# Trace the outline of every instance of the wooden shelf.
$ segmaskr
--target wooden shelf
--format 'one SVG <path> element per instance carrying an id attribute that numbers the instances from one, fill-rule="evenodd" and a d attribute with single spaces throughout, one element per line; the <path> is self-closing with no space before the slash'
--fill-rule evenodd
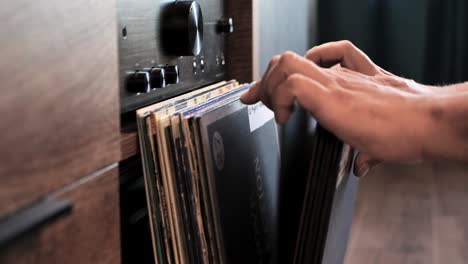
<path id="1" fill-rule="evenodd" d="M 122 130 L 120 134 L 120 140 L 121 152 L 120 161 L 126 160 L 127 159 L 135 155 L 140 152 L 139 148 L 138 135 L 136 130 Z"/>

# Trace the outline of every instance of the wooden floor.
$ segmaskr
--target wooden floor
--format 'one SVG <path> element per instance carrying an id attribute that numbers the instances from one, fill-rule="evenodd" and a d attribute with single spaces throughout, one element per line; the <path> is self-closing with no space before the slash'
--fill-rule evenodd
<path id="1" fill-rule="evenodd" d="M 345 262 L 347 264 L 386 263 L 422 263 L 426 264 L 435 263 L 468 263 L 468 165 L 452 164 L 423 164 L 407 166 L 386 165 L 375 169 L 360 182 L 357 205 Z"/>

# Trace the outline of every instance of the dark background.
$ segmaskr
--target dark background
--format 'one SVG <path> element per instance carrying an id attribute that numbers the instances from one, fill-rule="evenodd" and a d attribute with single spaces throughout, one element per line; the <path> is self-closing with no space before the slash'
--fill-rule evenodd
<path id="1" fill-rule="evenodd" d="M 410 1 L 402 0 L 324 0 L 318 2 L 318 32 L 317 37 L 319 43 L 344 39 L 350 40 L 369 55 L 377 64 L 395 74 L 428 84 L 447 84 L 468 80 L 468 27 L 468 2 L 463 0 L 414 0 Z"/>

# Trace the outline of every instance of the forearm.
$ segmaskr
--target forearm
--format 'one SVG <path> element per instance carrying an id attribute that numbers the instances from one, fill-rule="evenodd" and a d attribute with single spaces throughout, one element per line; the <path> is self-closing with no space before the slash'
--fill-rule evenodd
<path id="1" fill-rule="evenodd" d="M 455 89 L 456 93 L 448 93 L 438 94 L 428 99 L 428 115 L 430 120 L 429 125 L 425 139 L 425 143 L 422 150 L 424 158 L 434 160 L 449 160 L 468 161 L 468 88 L 466 83 L 455 87 L 446 87 L 450 89 Z M 465 91 L 459 89 L 466 89 Z"/>

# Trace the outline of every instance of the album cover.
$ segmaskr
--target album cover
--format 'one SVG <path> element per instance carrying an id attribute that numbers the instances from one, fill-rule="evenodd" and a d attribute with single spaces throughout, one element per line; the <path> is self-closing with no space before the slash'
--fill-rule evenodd
<path id="1" fill-rule="evenodd" d="M 179 261 L 183 263 L 190 261 L 190 251 L 193 246 L 188 240 L 189 235 L 188 227 L 184 221 L 188 220 L 184 194 L 182 190 L 184 187 L 178 188 L 184 183 L 180 183 L 176 177 L 176 162 L 174 158 L 174 150 L 171 144 L 171 138 L 170 117 L 178 112 L 198 106 L 200 103 L 209 102 L 216 100 L 224 94 L 228 94 L 236 87 L 237 83 L 231 82 L 222 85 L 209 90 L 203 93 L 199 93 L 185 100 L 179 100 L 172 104 L 163 107 L 150 113 L 156 129 L 158 154 L 160 159 L 160 165 L 163 185 L 166 197 L 171 235 L 176 262 Z"/>
<path id="2" fill-rule="evenodd" d="M 150 220 L 160 231 L 154 239 L 154 240 L 159 242 L 164 241 L 165 254 L 161 255 L 160 263 L 175 263 L 174 254 L 172 247 L 172 238 L 169 227 L 169 215 L 167 205 L 166 194 L 164 190 L 163 182 L 161 173 L 159 156 L 156 147 L 157 138 L 156 135 L 156 130 L 155 126 L 150 118 L 146 118 L 146 122 L 147 134 L 141 136 L 148 140 L 150 151 L 141 156 L 143 156 L 150 160 L 146 163 L 152 168 L 150 177 L 144 179 L 148 182 L 147 186 L 152 186 L 152 188 L 147 188 L 147 192 L 152 193 L 151 199 L 148 199 L 148 207 L 150 207 Z"/>
<path id="3" fill-rule="evenodd" d="M 182 203 L 183 221 L 184 219 L 186 241 L 189 246 L 188 250 L 191 262 L 202 263 L 207 260 L 205 255 L 204 257 L 202 253 L 207 248 L 202 248 L 204 239 L 199 231 L 198 223 L 196 215 L 198 210 L 198 205 L 195 201 L 194 180 L 191 173 L 190 173 L 187 153 L 184 148 L 184 144 L 183 131 L 182 132 L 179 116 L 176 114 L 170 118 L 170 136 L 172 140 L 171 148 L 173 149 L 175 164 L 176 169 L 175 170 L 178 188 L 179 188 L 179 196 L 181 197 Z"/>
<path id="4" fill-rule="evenodd" d="M 326 239 L 322 262 L 324 264 L 340 264 L 344 261 L 352 220 L 355 203 L 358 184 L 358 178 L 354 175 L 352 166 L 351 166 L 353 159 L 353 152 L 349 146 L 345 145 L 342 155 L 340 166 L 340 171 L 338 175 L 338 184 L 335 192 L 332 211 L 330 218 L 328 232 Z"/>
<path id="5" fill-rule="evenodd" d="M 159 198 L 157 193 L 155 177 L 146 177 L 150 172 L 154 171 L 155 164 L 152 162 L 150 140 L 150 135 L 147 131 L 151 129 L 146 126 L 145 120 L 141 120 L 137 123 L 139 132 L 140 149 L 142 150 L 142 157 L 145 185 L 146 197 L 147 199 L 149 220 L 154 254 L 155 256 L 155 263 L 166 263 L 164 260 L 168 251 L 163 248 L 162 235 L 163 230 L 161 230 L 160 220 L 162 211 L 158 208 Z M 150 188 L 147 186 L 153 186 Z"/>
<path id="6" fill-rule="evenodd" d="M 307 123 L 305 131 L 297 141 L 303 141 L 309 150 L 309 160 L 300 159 L 302 154 L 297 151 L 299 145 L 292 142 L 283 143 L 283 149 L 288 150 L 289 158 L 287 163 L 283 162 L 282 166 L 287 169 L 297 165 L 301 169 L 300 173 L 288 178 L 288 171 L 283 169 L 282 173 L 281 200 L 282 198 L 280 235 L 284 240 L 279 244 L 286 249 L 279 258 L 284 262 L 305 263 L 342 263 L 345 254 L 354 203 L 354 199 L 357 182 L 354 176 L 350 176 L 351 148 L 343 143 L 333 135 L 318 125 L 314 119 L 306 114 L 300 116 L 301 122 L 295 123 Z M 292 214 L 284 204 L 290 204 L 301 203 L 300 215 Z M 306 183 L 302 194 L 298 193 L 291 197 L 290 193 L 298 190 L 298 183 Z M 283 132 L 283 137 L 290 137 L 295 130 L 287 128 Z M 299 223 L 297 231 L 294 236 L 285 233 L 296 229 L 289 225 Z M 304 173 L 306 167 L 308 167 L 308 172 Z M 344 206 L 350 207 L 343 211 Z M 294 241 L 294 246 L 291 246 L 291 241 Z"/>
<path id="7" fill-rule="evenodd" d="M 215 228 L 221 239 L 220 246 L 223 260 L 228 263 L 274 263 L 276 260 L 279 168 L 279 146 L 277 130 L 272 112 L 261 103 L 251 106 L 245 106 L 237 100 L 231 103 L 197 117 L 202 140 L 208 184 L 212 200 L 212 206 L 215 216 Z"/>
<path id="8" fill-rule="evenodd" d="M 225 82 L 223 81 L 201 89 L 143 108 L 137 111 L 137 121 L 139 136 L 140 148 L 142 155 L 142 162 L 144 174 L 145 184 L 150 221 L 150 228 L 151 230 L 156 263 L 175 263 L 179 261 L 175 255 L 175 241 L 176 237 L 174 231 L 173 215 L 168 212 L 167 189 L 162 180 L 161 169 L 160 167 L 161 159 L 158 147 L 158 135 L 156 126 L 151 122 L 147 123 L 150 119 L 151 113 L 165 110 L 167 111 L 175 109 L 175 105 L 191 99 L 195 104 L 197 100 L 202 97 L 209 98 L 206 94 L 211 92 L 215 95 L 223 91 L 229 90 L 236 85 L 236 81 Z"/>
<path id="9" fill-rule="evenodd" d="M 219 238 L 214 228 L 213 222 L 214 216 L 211 204 L 212 197 L 210 195 L 207 183 L 203 155 L 202 146 L 199 139 L 199 126 L 193 120 L 194 115 L 200 115 L 213 109 L 215 109 L 238 99 L 241 93 L 250 87 L 245 85 L 236 88 L 223 94 L 206 101 L 198 105 L 188 108 L 184 111 L 178 113 L 179 117 L 183 119 L 184 133 L 186 133 L 185 140 L 187 148 L 186 152 L 191 154 L 192 166 L 197 169 L 191 171 L 192 177 L 197 180 L 192 182 L 197 183 L 196 189 L 200 195 L 197 196 L 198 200 L 203 208 L 204 209 L 201 216 L 203 216 L 203 225 L 206 231 L 204 236 L 208 235 L 207 245 L 210 255 L 210 260 L 216 263 L 220 263 L 221 261 L 219 254 L 221 250 L 219 242 Z"/>

